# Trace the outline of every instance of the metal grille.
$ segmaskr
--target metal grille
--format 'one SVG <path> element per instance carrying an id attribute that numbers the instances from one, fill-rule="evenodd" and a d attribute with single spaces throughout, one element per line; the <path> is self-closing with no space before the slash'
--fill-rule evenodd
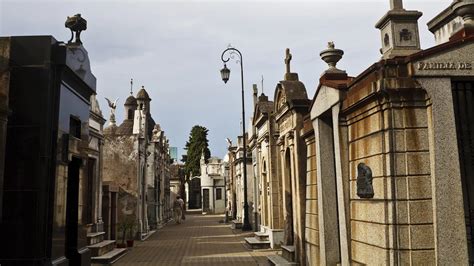
<path id="1" fill-rule="evenodd" d="M 453 82 L 452 86 L 453 92 L 453 100 L 455 115 L 458 144 L 461 172 L 465 217 L 470 265 L 473 265 L 474 261 L 474 179 L 474 88 L 474 82 L 470 81 L 469 82 L 463 81 L 461 82 Z"/>

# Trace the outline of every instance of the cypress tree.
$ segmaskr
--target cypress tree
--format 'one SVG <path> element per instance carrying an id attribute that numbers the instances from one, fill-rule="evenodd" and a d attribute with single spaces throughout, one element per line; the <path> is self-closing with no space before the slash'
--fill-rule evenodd
<path id="1" fill-rule="evenodd" d="M 194 177 L 200 175 L 200 161 L 203 151 L 206 164 L 211 155 L 209 148 L 207 136 L 208 134 L 208 129 L 202 126 L 196 125 L 191 129 L 189 139 L 185 146 L 185 150 L 187 150 L 187 154 L 183 156 L 184 168 L 186 174 L 189 178 L 191 173 Z"/>

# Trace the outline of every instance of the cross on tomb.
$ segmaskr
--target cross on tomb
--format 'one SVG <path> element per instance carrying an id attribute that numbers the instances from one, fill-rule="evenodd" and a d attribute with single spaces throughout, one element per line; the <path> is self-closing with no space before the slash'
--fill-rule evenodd
<path id="1" fill-rule="evenodd" d="M 290 63 L 292 59 L 292 54 L 291 56 L 290 49 L 288 48 L 286 48 L 286 55 L 285 59 L 286 69 L 286 73 L 290 73 L 291 72 L 290 69 Z"/>
<path id="2" fill-rule="evenodd" d="M 403 1 L 401 0 L 390 0 L 390 4 L 391 10 L 399 10 L 403 9 Z"/>

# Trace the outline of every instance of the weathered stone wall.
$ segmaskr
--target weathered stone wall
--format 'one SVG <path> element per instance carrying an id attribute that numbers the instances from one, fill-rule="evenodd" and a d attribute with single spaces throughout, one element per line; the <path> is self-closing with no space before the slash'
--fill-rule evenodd
<path id="1" fill-rule="evenodd" d="M 399 88 L 382 92 L 375 90 L 371 82 L 376 78 L 375 74 L 359 82 L 349 90 L 344 105 L 345 109 L 351 111 L 346 113 L 348 130 L 350 182 L 351 255 L 354 262 L 375 265 L 400 264 L 434 264 L 433 207 L 431 197 L 431 190 L 426 101 L 424 92 L 416 88 L 408 89 Z M 371 168 L 373 176 L 374 197 L 370 199 L 361 199 L 357 194 L 357 167 L 359 163 L 364 163 Z M 349 109 L 363 99 L 366 101 L 357 108 Z M 399 256 L 391 251 L 393 249 L 399 250 Z"/>
<path id="2" fill-rule="evenodd" d="M 117 215 L 119 223 L 120 223 L 127 220 L 132 221 L 136 221 L 138 216 L 138 198 L 133 194 L 124 190 L 120 187 L 120 189 L 118 195 L 118 202 Z M 135 230 L 139 229 L 138 226 Z"/>
<path id="3" fill-rule="evenodd" d="M 103 181 L 113 181 L 123 189 L 135 196 L 138 196 L 138 180 L 137 165 L 138 155 L 136 147 L 136 136 L 105 136 L 104 153 L 104 160 Z"/>
<path id="4" fill-rule="evenodd" d="M 117 221 L 119 225 L 125 221 L 137 220 L 139 216 L 139 212 L 140 208 L 138 199 L 140 190 L 137 169 L 138 159 L 138 155 L 136 145 L 136 136 L 124 136 L 106 135 L 104 139 L 104 146 L 103 150 L 104 154 L 103 182 L 111 181 L 119 186 L 117 213 Z M 140 230 L 139 224 L 135 230 Z M 118 232 L 120 237 L 122 233 Z"/>

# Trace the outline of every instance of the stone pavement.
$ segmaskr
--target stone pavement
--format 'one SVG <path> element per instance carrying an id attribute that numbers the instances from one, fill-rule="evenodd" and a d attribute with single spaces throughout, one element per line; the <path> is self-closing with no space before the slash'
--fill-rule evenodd
<path id="1" fill-rule="evenodd" d="M 223 215 L 203 215 L 195 213 L 196 214 L 188 214 L 185 221 L 179 225 L 172 222 L 158 231 L 144 242 L 135 241 L 136 245 L 124 257 L 114 264 L 118 266 L 127 265 L 246 265 L 268 265 L 266 256 L 277 252 L 271 250 L 257 251 L 248 250 L 243 246 L 244 238 L 253 234 L 248 232 L 244 233 L 240 230 L 232 230 L 229 225 L 218 223 L 223 219 Z"/>

